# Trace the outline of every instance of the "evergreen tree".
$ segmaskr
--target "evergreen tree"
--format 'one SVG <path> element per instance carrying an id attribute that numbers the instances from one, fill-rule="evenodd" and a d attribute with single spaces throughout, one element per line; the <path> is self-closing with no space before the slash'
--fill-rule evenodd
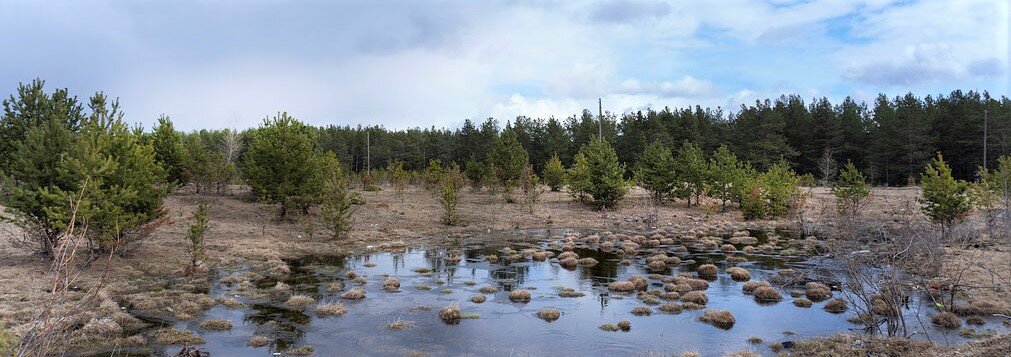
<path id="1" fill-rule="evenodd" d="M 560 159 L 557 154 L 553 154 L 546 164 L 542 173 L 546 184 L 548 185 L 551 191 L 559 191 L 565 184 L 565 170 Z"/>
<path id="2" fill-rule="evenodd" d="M 836 205 L 839 213 L 849 215 L 857 215 L 870 193 L 870 191 L 864 177 L 856 168 L 852 162 L 848 162 L 840 173 L 839 178 L 832 187 L 832 192 L 835 196 L 837 200 Z"/>
<path id="3" fill-rule="evenodd" d="M 319 169 L 316 175 L 316 180 L 320 180 L 322 189 L 320 209 L 320 215 L 324 226 L 329 232 L 333 239 L 341 239 L 347 236 L 353 226 L 354 200 L 350 179 L 343 169 L 334 153 L 327 153 L 317 159 L 316 165 Z"/>
<path id="4" fill-rule="evenodd" d="M 939 152 L 933 162 L 926 166 L 926 170 L 921 179 L 921 196 L 918 200 L 921 204 L 921 208 L 930 220 L 942 227 L 942 235 L 946 237 L 953 224 L 964 219 L 972 209 L 973 205 L 969 191 L 969 186 L 967 182 L 953 178 L 950 168 L 944 160 Z"/>
<path id="5" fill-rule="evenodd" d="M 286 113 L 281 113 L 273 118 L 265 119 L 262 125 L 251 133 L 248 147 L 243 157 L 242 172 L 255 195 L 265 202 L 280 204 L 281 208 L 280 214 L 282 218 L 287 217 L 288 212 L 294 209 L 305 211 L 314 200 L 320 191 L 320 183 L 315 174 L 317 158 L 314 133 L 311 129 Z"/>
<path id="6" fill-rule="evenodd" d="M 188 250 L 191 260 L 188 272 L 195 273 L 200 266 L 202 266 L 206 256 L 204 236 L 210 225 L 208 217 L 209 213 L 209 205 L 206 203 L 200 203 L 192 215 L 193 222 L 189 227 L 187 234 L 189 241 Z"/>
<path id="7" fill-rule="evenodd" d="M 676 165 L 680 174 L 679 177 L 685 188 L 681 193 L 680 197 L 688 199 L 689 206 L 692 206 L 692 196 L 695 200 L 695 205 L 700 204 L 701 197 L 704 193 L 709 171 L 707 160 L 703 151 L 698 145 L 690 142 L 685 142 L 678 151 L 676 157 Z"/>
<path id="8" fill-rule="evenodd" d="M 456 226 L 461 224 L 458 209 L 459 193 L 463 183 L 463 176 L 460 171 L 458 166 L 454 165 L 444 172 L 442 177 L 439 181 L 439 187 L 438 191 L 440 204 L 443 206 L 443 215 L 442 219 L 443 223 L 452 226 Z"/>
<path id="9" fill-rule="evenodd" d="M 619 164 L 615 150 L 604 140 L 594 139 L 580 149 L 581 158 L 577 158 L 573 168 L 576 172 L 577 187 L 591 199 L 590 204 L 600 209 L 614 207 L 627 193 L 628 185 L 623 176 L 625 169 Z"/>
<path id="10" fill-rule="evenodd" d="M 186 184 L 186 178 L 183 159 L 182 135 L 175 130 L 171 121 L 168 117 L 164 115 L 158 118 L 158 124 L 154 129 L 151 135 L 151 141 L 155 151 L 156 161 L 160 164 L 167 175 L 168 182 L 178 185 Z"/>
<path id="11" fill-rule="evenodd" d="M 499 185 L 508 193 L 510 189 L 516 186 L 523 168 L 528 162 L 527 152 L 519 142 L 514 134 L 510 131 L 504 131 L 491 153 L 490 160 L 494 168 L 495 176 Z"/>
<path id="12" fill-rule="evenodd" d="M 589 168 L 586 157 L 581 150 L 574 156 L 573 163 L 566 172 L 566 181 L 568 185 L 570 195 L 581 203 L 585 203 L 589 202 L 589 198 L 588 194 L 591 183 Z"/>
<path id="13" fill-rule="evenodd" d="M 130 235 L 137 228 L 163 215 L 162 203 L 171 188 L 166 183 L 165 173 L 155 160 L 154 148 L 143 140 L 140 128 L 132 129 L 125 123 L 117 101 L 108 101 L 104 94 L 100 92 L 91 98 L 89 106 L 91 114 L 83 123 L 72 146 L 64 155 L 58 167 L 60 181 L 67 184 L 43 188 L 40 194 L 53 204 L 44 208 L 49 224 L 61 230 L 73 219 L 77 220 L 77 226 L 88 227 L 88 237 L 94 246 L 100 249 L 114 249 L 131 242 L 129 238 L 137 238 Z M 71 207 L 70 202 L 75 202 L 77 207 Z"/>
<path id="14" fill-rule="evenodd" d="M 676 163 L 671 150 L 659 141 L 655 141 L 648 145 L 642 153 L 635 170 L 635 175 L 636 179 L 643 188 L 648 191 L 653 199 L 658 202 L 673 195 L 675 189 L 681 184 L 675 171 L 675 167 Z"/>
<path id="15" fill-rule="evenodd" d="M 716 149 L 709 160 L 708 171 L 708 181 L 706 185 L 708 193 L 721 201 L 721 209 L 725 212 L 728 203 L 734 200 L 735 196 L 735 191 L 744 185 L 748 175 L 748 171 L 745 164 L 739 161 L 736 156 L 731 152 L 727 146 L 723 145 Z"/>

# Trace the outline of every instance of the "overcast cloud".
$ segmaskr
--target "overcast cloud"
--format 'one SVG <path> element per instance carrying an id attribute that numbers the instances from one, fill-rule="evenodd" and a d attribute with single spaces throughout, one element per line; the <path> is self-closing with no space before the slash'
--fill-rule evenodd
<path id="1" fill-rule="evenodd" d="M 391 128 L 456 126 L 467 118 L 566 117 L 595 106 L 600 96 L 611 112 L 701 104 L 736 109 L 740 104 L 788 92 L 837 99 L 850 95 L 866 100 L 881 92 L 891 95 L 913 92 L 918 95 L 945 93 L 955 89 L 986 90 L 999 97 L 1008 93 L 1008 1 L 999 0 L 898 1 L 880 0 L 661 1 L 657 0 L 567 1 L 134 1 L 0 1 L 0 93 L 7 97 L 19 83 L 43 77 L 51 88 L 66 87 L 82 98 L 100 90 L 120 99 L 130 121 L 150 126 L 161 113 L 169 115 L 180 129 L 254 127 L 265 117 L 283 110 L 311 124 L 380 124 Z"/>

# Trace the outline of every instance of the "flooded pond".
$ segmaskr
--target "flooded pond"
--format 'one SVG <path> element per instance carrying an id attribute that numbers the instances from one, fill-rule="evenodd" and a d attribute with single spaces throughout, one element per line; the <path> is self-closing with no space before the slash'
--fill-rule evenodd
<path id="1" fill-rule="evenodd" d="M 351 256 L 318 256 L 286 261 L 287 270 L 272 277 L 268 273 L 239 270 L 222 272 L 212 287 L 211 296 L 232 296 L 244 305 L 230 308 L 218 304 L 197 320 L 177 323 L 175 327 L 199 332 L 208 342 L 201 347 L 215 355 L 269 355 L 268 351 L 286 354 L 297 347 L 312 346 L 317 355 L 404 355 L 409 354 L 452 355 L 632 355 L 694 351 L 704 355 L 720 355 L 748 349 L 767 355 L 773 354 L 768 344 L 859 330 L 861 326 L 847 321 L 855 312 L 831 313 L 823 309 L 828 300 L 813 303 L 809 309 L 793 305 L 790 287 L 776 287 L 784 298 L 778 302 L 758 304 L 753 295 L 742 292 L 743 282 L 734 280 L 725 269 L 735 266 L 748 270 L 751 281 L 766 280 L 782 268 L 803 271 L 808 276 L 821 276 L 830 264 L 815 264 L 807 259 L 762 253 L 767 238 L 763 231 L 718 238 L 721 243 L 665 239 L 658 241 L 638 235 L 643 247 L 630 254 L 622 253 L 628 242 L 612 248 L 603 243 L 622 239 L 587 231 L 531 230 L 484 234 L 443 240 L 428 247 L 415 247 Z M 705 278 L 708 301 L 703 308 L 664 312 L 660 307 L 671 301 L 680 307 L 679 286 L 704 263 L 718 266 L 717 275 Z M 910 310 L 920 309 L 934 342 L 964 342 L 958 331 L 930 327 L 928 316 L 934 311 L 915 301 Z M 637 275 L 647 278 L 650 293 L 620 293 L 607 288 L 614 281 L 626 281 Z M 705 310 L 730 310 L 737 321 L 727 330 L 699 321 Z M 315 308 L 325 303 L 341 303 L 347 312 L 341 316 L 319 317 Z M 201 329 L 200 322 L 212 318 L 229 320 L 234 328 L 218 332 Z M 570 248 L 580 259 L 593 258 L 597 264 L 585 260 L 573 267 L 564 266 L 557 257 Z M 457 305 L 463 318 L 447 323 L 440 319 L 440 309 Z M 317 301 L 303 310 L 286 303 L 292 295 L 306 295 Z M 606 331 L 599 326 L 628 319 L 631 326 L 627 331 Z M 515 290 L 527 290 L 531 296 L 529 302 L 510 302 L 509 293 Z M 538 310 L 557 309 L 561 316 L 550 322 L 538 317 Z M 366 298 L 355 300 L 340 297 L 355 288 L 364 289 Z M 252 336 L 266 336 L 265 347 L 249 347 Z M 400 281 L 399 289 L 384 290 L 384 284 L 390 276 Z M 650 264 L 660 252 L 667 254 L 666 264 Z M 648 307 L 650 315 L 634 315 L 636 307 Z M 470 299 L 484 294 L 486 301 L 477 304 Z M 761 338 L 765 343 L 749 344 L 748 338 Z M 998 323 L 987 323 L 987 327 L 1000 328 Z M 637 236 L 632 231 L 621 236 Z"/>

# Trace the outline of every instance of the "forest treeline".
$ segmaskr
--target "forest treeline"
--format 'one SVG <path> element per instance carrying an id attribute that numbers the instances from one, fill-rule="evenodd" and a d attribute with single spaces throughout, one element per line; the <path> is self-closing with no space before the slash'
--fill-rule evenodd
<path id="1" fill-rule="evenodd" d="M 1007 97 L 993 98 L 986 93 L 956 90 L 947 95 L 919 97 L 910 94 L 894 97 L 879 95 L 873 103 L 864 103 L 848 98 L 837 104 L 823 97 L 809 102 L 795 94 L 742 106 L 732 113 L 718 108 L 668 108 L 616 115 L 605 113 L 602 128 L 604 138 L 614 145 L 621 163 L 627 168 L 635 167 L 639 156 L 650 142 L 657 141 L 674 148 L 686 141 L 697 144 L 709 153 L 726 144 L 740 159 L 764 170 L 782 159 L 790 163 L 795 172 L 820 177 L 819 163 L 827 154 L 840 164 L 851 162 L 875 184 L 896 186 L 907 185 L 938 152 L 949 158 L 954 176 L 961 179 L 972 179 L 983 162 L 984 110 L 988 111 L 988 164 L 994 163 L 999 156 L 1011 154 L 1011 102 Z M 529 154 L 531 163 L 538 172 L 555 152 L 568 167 L 579 148 L 598 135 L 598 116 L 585 110 L 581 115 L 561 119 L 520 117 L 503 122 L 490 118 L 480 122 L 466 120 L 462 127 L 450 130 L 437 128 L 398 130 L 389 130 L 379 126 L 326 126 L 317 129 L 321 148 L 335 153 L 351 170 L 362 171 L 366 166 L 366 132 L 370 143 L 371 168 L 385 167 L 391 162 L 403 162 L 406 169 L 421 170 L 430 160 L 437 159 L 444 163 L 456 162 L 465 169 L 467 162 L 486 159 L 498 137 L 507 132 L 513 134 Z"/>

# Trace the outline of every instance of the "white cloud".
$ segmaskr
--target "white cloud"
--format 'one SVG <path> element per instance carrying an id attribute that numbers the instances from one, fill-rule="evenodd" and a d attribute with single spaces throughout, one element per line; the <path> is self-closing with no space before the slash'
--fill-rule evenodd
<path id="1" fill-rule="evenodd" d="M 688 75 L 687 75 L 676 81 L 650 82 L 641 82 L 635 79 L 629 79 L 624 81 L 618 88 L 617 92 L 629 94 L 651 94 L 666 98 L 676 97 L 685 98 L 695 98 L 715 96 L 717 93 L 715 86 L 712 82 L 705 80 L 700 80 Z"/>

